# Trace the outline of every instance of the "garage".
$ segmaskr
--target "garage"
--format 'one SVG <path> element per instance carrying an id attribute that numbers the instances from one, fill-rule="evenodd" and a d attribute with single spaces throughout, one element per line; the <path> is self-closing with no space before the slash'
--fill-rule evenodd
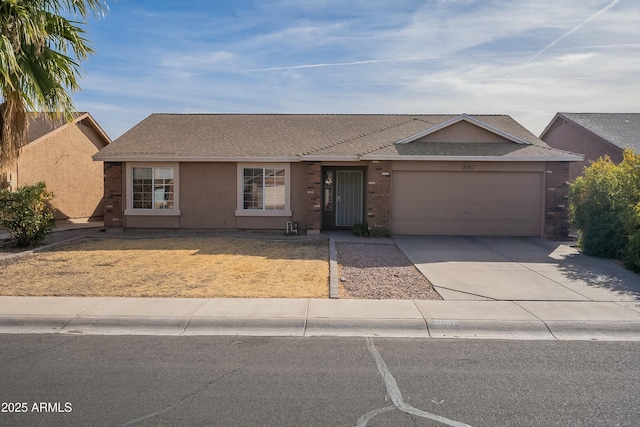
<path id="1" fill-rule="evenodd" d="M 393 234 L 436 235 L 528 236 L 540 236 L 542 228 L 543 184 L 544 174 L 539 171 L 394 171 L 392 175 L 391 225 Z"/>

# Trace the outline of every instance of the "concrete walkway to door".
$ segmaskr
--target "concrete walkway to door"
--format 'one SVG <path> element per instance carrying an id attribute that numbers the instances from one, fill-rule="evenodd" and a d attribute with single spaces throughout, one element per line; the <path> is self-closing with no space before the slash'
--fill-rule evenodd
<path id="1" fill-rule="evenodd" d="M 397 245 L 429 280 L 445 300 L 495 300 L 518 301 L 589 301 L 626 303 L 640 300 L 640 276 L 625 269 L 614 261 L 584 256 L 578 250 L 563 243 L 534 238 L 407 236 L 398 236 L 393 238 Z"/>

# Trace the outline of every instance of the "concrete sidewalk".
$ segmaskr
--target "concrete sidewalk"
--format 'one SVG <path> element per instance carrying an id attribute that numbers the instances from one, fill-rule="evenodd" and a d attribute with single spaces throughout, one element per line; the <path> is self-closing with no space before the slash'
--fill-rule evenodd
<path id="1" fill-rule="evenodd" d="M 280 299 L 184 299 L 162 298 L 5 297 L 0 297 L 0 333 L 120 334 L 135 335 L 241 335 L 264 336 L 370 336 L 393 337 L 570 340 L 611 340 L 640 341 L 640 302 L 546 301 L 474 301 L 384 300 Z"/>

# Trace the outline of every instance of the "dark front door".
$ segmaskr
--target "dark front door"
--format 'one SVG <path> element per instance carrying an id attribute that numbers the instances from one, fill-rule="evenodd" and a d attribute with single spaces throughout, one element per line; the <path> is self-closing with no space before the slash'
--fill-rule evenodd
<path id="1" fill-rule="evenodd" d="M 323 171 L 323 206 L 322 225 L 323 229 L 348 228 L 363 221 L 363 178 L 364 174 L 363 170 L 358 169 L 325 168 Z"/>

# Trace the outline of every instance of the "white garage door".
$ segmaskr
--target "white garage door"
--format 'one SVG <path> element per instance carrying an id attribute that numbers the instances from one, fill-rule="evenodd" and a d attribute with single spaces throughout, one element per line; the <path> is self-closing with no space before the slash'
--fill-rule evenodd
<path id="1" fill-rule="evenodd" d="M 541 229 L 543 174 L 538 172 L 496 172 L 394 171 L 392 177 L 392 233 L 399 234 L 438 235 L 539 236 Z"/>

